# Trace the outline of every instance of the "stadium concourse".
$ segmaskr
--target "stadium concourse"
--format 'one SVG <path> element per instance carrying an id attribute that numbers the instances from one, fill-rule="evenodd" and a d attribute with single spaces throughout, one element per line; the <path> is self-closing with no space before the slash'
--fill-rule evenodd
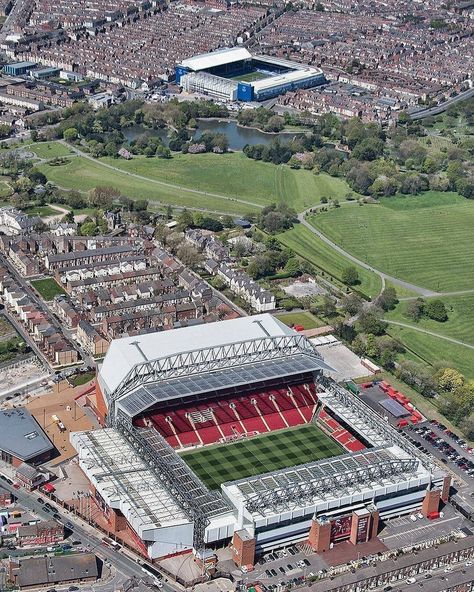
<path id="1" fill-rule="evenodd" d="M 356 544 L 376 537 L 380 520 L 419 509 L 427 517 L 449 498 L 450 478 L 361 401 L 326 376 L 331 370 L 306 337 L 294 331 L 269 314 L 255 316 L 114 340 L 96 376 L 95 411 L 104 426 L 100 431 L 71 433 L 71 441 L 78 453 L 79 465 L 88 478 L 93 499 L 108 519 L 110 529 L 119 537 L 125 530 L 133 536 L 141 553 L 154 560 L 178 553 L 191 552 L 208 567 L 213 562 L 213 549 L 229 545 L 236 565 L 252 565 L 257 554 L 296 542 L 308 543 L 319 553 L 344 540 Z"/>

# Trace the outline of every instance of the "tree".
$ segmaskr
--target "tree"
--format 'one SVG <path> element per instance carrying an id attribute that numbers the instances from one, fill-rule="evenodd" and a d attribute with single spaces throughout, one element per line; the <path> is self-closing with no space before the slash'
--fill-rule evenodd
<path id="1" fill-rule="evenodd" d="M 398 301 L 397 296 L 395 288 L 391 287 L 386 287 L 377 299 L 376 304 L 381 307 L 384 311 L 388 311 L 394 309 Z"/>
<path id="2" fill-rule="evenodd" d="M 34 169 L 30 172 L 29 177 L 32 182 L 36 184 L 46 185 L 47 181 L 47 179 L 45 175 L 41 172 L 37 170 Z"/>
<path id="3" fill-rule="evenodd" d="M 375 310 L 371 309 L 371 310 L 363 312 L 360 316 L 358 322 L 361 332 L 376 335 L 382 335 L 385 331 L 387 325 L 379 316 Z"/>
<path id="4" fill-rule="evenodd" d="M 120 192 L 116 189 L 112 187 L 108 186 L 98 186 L 92 190 L 89 194 L 89 204 L 93 207 L 97 207 L 106 210 L 112 207 L 114 201 L 120 198 Z"/>
<path id="5" fill-rule="evenodd" d="M 359 313 L 362 307 L 363 301 L 356 293 L 352 293 L 345 296 L 341 299 L 340 305 L 343 310 L 350 315 L 354 315 Z"/>
<path id="6" fill-rule="evenodd" d="M 359 275 L 357 269 L 353 266 L 349 266 L 344 269 L 341 276 L 342 282 L 347 285 L 351 286 L 356 284 L 359 283 Z"/>
<path id="7" fill-rule="evenodd" d="M 296 276 L 300 275 L 300 269 L 299 260 L 295 257 L 290 257 L 286 263 L 284 268 L 284 272 L 288 274 L 292 277 L 296 277 Z"/>
<path id="8" fill-rule="evenodd" d="M 423 315 L 424 311 L 425 301 L 421 298 L 417 298 L 417 299 L 409 301 L 406 306 L 406 316 L 417 322 L 420 320 Z"/>
<path id="9" fill-rule="evenodd" d="M 188 228 L 192 227 L 194 222 L 192 213 L 190 212 L 185 208 L 181 212 L 177 217 L 177 221 L 179 226 L 182 230 L 186 230 Z"/>
<path id="10" fill-rule="evenodd" d="M 91 220 L 87 221 L 86 221 L 81 225 L 80 230 L 81 235 L 86 236 L 92 236 L 97 233 L 96 232 L 97 227 L 96 223 Z"/>
<path id="11" fill-rule="evenodd" d="M 145 200 L 141 199 L 143 200 L 138 200 L 134 202 L 134 207 L 135 211 L 146 211 L 148 208 L 149 202 L 146 200 Z"/>
<path id="12" fill-rule="evenodd" d="M 336 313 L 336 307 L 334 299 L 330 296 L 326 294 L 323 298 L 321 309 L 322 314 L 326 317 L 331 317 L 335 315 Z"/>
<path id="13" fill-rule="evenodd" d="M 455 391 L 464 385 L 465 381 L 464 376 L 460 372 L 455 369 L 451 368 L 444 368 L 438 373 L 437 378 L 438 386 L 444 390 L 450 392 Z"/>
<path id="14" fill-rule="evenodd" d="M 448 318 L 447 310 L 444 304 L 441 300 L 437 299 L 433 299 L 426 302 L 424 309 L 425 314 L 430 318 L 439 322 L 445 322 Z"/>
<path id="15" fill-rule="evenodd" d="M 63 133 L 63 139 L 68 142 L 73 142 L 77 140 L 78 138 L 78 132 L 76 128 L 67 128 Z"/>
<path id="16" fill-rule="evenodd" d="M 200 260 L 200 256 L 196 249 L 192 245 L 182 244 L 177 251 L 177 255 L 184 265 L 188 267 L 193 268 L 198 264 Z"/>

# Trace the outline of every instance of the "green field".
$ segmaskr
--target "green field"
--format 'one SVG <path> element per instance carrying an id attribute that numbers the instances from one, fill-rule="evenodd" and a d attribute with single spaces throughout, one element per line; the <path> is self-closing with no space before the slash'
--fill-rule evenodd
<path id="1" fill-rule="evenodd" d="M 395 309 L 386 314 L 386 318 L 392 320 L 415 325 L 418 327 L 432 331 L 442 335 L 460 340 L 470 344 L 474 346 L 474 293 L 440 298 L 444 303 L 447 309 L 449 319 L 445 322 L 438 322 L 428 318 L 423 317 L 416 324 L 406 313 L 408 302 L 400 302 Z M 474 361 L 474 350 L 472 353 Z"/>
<path id="2" fill-rule="evenodd" d="M 300 325 L 304 327 L 304 329 L 312 329 L 323 326 L 326 324 L 309 312 L 297 312 L 295 313 L 290 313 L 275 315 L 278 319 L 287 325 L 287 326 Z"/>
<path id="3" fill-rule="evenodd" d="M 231 77 L 229 78 L 231 79 L 240 81 L 245 82 L 253 82 L 255 81 L 264 79 L 269 77 L 268 74 L 265 74 L 257 71 L 253 71 L 246 74 L 239 75 Z"/>
<path id="4" fill-rule="evenodd" d="M 58 215 L 62 215 L 62 212 L 52 206 L 46 205 L 42 206 L 31 206 L 24 209 L 24 212 L 32 216 L 46 217 Z"/>
<path id="5" fill-rule="evenodd" d="M 313 424 L 308 424 L 300 427 L 271 433 L 232 444 L 217 445 L 182 454 L 185 461 L 206 485 L 212 489 L 218 489 L 222 483 L 231 480 L 235 480 L 300 464 L 342 454 L 343 450 L 338 444 Z"/>
<path id="6" fill-rule="evenodd" d="M 307 228 L 301 225 L 295 225 L 295 227 L 279 235 L 278 238 L 284 245 L 294 250 L 297 254 L 306 259 L 316 266 L 336 279 L 340 279 L 343 271 L 346 267 L 353 265 L 357 268 L 361 283 L 355 288 L 370 297 L 374 297 L 379 294 L 381 287 L 381 280 L 376 274 L 356 265 L 337 252 L 314 234 Z M 339 208 L 345 209 L 349 212 L 354 211 L 355 207 Z"/>
<path id="7" fill-rule="evenodd" d="M 71 154 L 71 151 L 64 145 L 54 141 L 49 142 L 39 142 L 28 145 L 25 145 L 25 149 L 35 153 L 39 158 L 44 159 L 50 159 L 67 156 Z"/>
<path id="8" fill-rule="evenodd" d="M 415 284 L 438 291 L 452 291 L 472 288 L 472 279 L 474 275 L 474 258 L 472 254 L 472 229 L 474 225 L 474 203 L 453 193 L 428 192 L 421 196 L 383 198 L 380 205 L 332 209 L 326 213 L 313 217 L 310 221 L 329 238 L 351 253 L 382 271 Z"/>
<path id="9" fill-rule="evenodd" d="M 31 281 L 31 284 L 42 297 L 46 301 L 52 300 L 55 296 L 65 294 L 65 292 L 61 286 L 52 278 L 47 278 Z"/>
<path id="10" fill-rule="evenodd" d="M 231 214 L 243 214 L 257 211 L 262 207 L 273 202 L 285 201 L 299 212 L 318 203 L 321 197 L 343 199 L 349 189 L 345 181 L 323 174 L 315 175 L 310 171 L 292 169 L 284 164 L 279 166 L 249 159 L 238 152 L 223 155 L 209 154 L 176 154 L 169 160 L 136 156 L 130 162 L 122 159 L 104 158 L 95 162 L 75 155 L 65 166 L 53 166 L 42 162 L 38 167 L 50 181 L 62 187 L 87 191 L 99 185 L 109 185 L 117 188 L 125 195 L 135 198 L 143 198 L 193 208 L 199 208 Z M 100 165 L 102 163 L 121 169 L 122 173 Z M 141 176 L 132 178 L 128 173 Z"/>
<path id="11" fill-rule="evenodd" d="M 262 162 L 249 159 L 242 153 L 236 152 L 223 155 L 207 154 L 192 155 L 188 154 L 175 154 L 172 159 L 149 159 L 145 157 L 135 157 L 130 161 L 105 158 L 100 160 L 128 172 L 180 186 L 231 197 L 263 206 L 276 201 L 285 201 L 299 212 L 318 203 L 321 197 L 343 199 L 349 190 L 345 181 L 325 174 L 315 175 L 310 171 L 292 169 L 288 166 Z"/>
<path id="12" fill-rule="evenodd" d="M 447 363 L 448 366 L 456 368 L 468 378 L 473 380 L 474 376 L 474 350 L 415 330 L 390 324 L 387 331 L 391 336 L 399 339 L 412 353 L 403 354 L 403 357 L 420 362 L 421 361 L 431 364 L 442 361 Z M 472 321 L 470 324 L 472 328 Z"/>

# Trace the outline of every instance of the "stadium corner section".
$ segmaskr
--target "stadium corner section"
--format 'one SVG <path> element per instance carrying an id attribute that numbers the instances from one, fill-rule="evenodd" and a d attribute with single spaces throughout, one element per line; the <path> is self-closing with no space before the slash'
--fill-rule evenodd
<path id="1" fill-rule="evenodd" d="M 92 494 L 118 537 L 124 529 L 134 533 L 150 560 L 188 551 L 207 558 L 213 548 L 229 542 L 236 565 L 252 565 L 257 554 L 281 546 L 307 540 L 318 553 L 343 540 L 356 544 L 377 536 L 379 520 L 418 509 L 427 516 L 448 499 L 450 478 L 361 401 L 323 374 L 332 371 L 308 340 L 268 314 L 114 340 L 98 372 L 97 407 L 101 406 L 108 427 L 101 430 L 71 434 L 71 441 L 78 453 L 79 465 L 88 478 Z M 264 447 L 266 438 L 283 438 L 290 424 L 316 424 L 347 449 L 345 453 L 321 459 L 295 458 L 295 466 L 268 465 L 264 458 L 261 475 L 247 468 L 237 480 L 230 470 L 220 489 L 210 490 L 177 452 L 188 448 L 212 452 L 215 444 L 239 441 L 252 445 L 252 437 Z"/>

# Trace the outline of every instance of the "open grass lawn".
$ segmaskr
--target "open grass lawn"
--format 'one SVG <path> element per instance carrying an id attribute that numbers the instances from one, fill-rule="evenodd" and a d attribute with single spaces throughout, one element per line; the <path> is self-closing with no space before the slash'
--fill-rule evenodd
<path id="1" fill-rule="evenodd" d="M 63 213 L 57 209 L 52 206 L 44 205 L 46 206 L 33 206 L 29 207 L 24 210 L 27 214 L 41 217 L 45 217 L 57 215 L 61 215 Z"/>
<path id="2" fill-rule="evenodd" d="M 466 342 L 474 346 L 474 293 L 469 294 L 440 298 L 445 303 L 448 313 L 448 320 L 445 322 L 439 322 L 424 317 L 416 323 L 409 317 L 406 314 L 408 303 L 403 301 L 399 303 L 395 309 L 386 314 L 386 318 L 389 319 L 406 323 Z M 472 351 L 473 361 L 472 363 L 474 367 L 474 351 Z M 445 342 L 441 342 L 440 347 Z"/>
<path id="3" fill-rule="evenodd" d="M 391 336 L 397 338 L 408 348 L 414 352 L 414 355 L 409 352 L 400 356 L 410 359 L 418 361 L 422 360 L 430 364 L 440 361 L 447 362 L 450 367 L 456 368 L 469 379 L 474 379 L 474 350 L 457 344 L 451 343 L 440 338 L 422 333 L 413 329 L 393 325 L 389 325 L 387 331 Z"/>
<path id="4" fill-rule="evenodd" d="M 474 275 L 474 258 L 472 254 L 472 229 L 474 225 L 474 202 L 452 193 L 428 192 L 421 196 L 409 196 L 382 199 L 380 205 L 370 205 L 362 207 L 342 207 L 314 217 L 310 221 L 329 238 L 359 258 L 396 277 L 436 291 L 447 291 L 471 289 Z"/>
<path id="5" fill-rule="evenodd" d="M 304 329 L 312 329 L 323 326 L 326 324 L 309 312 L 298 312 L 294 313 L 290 312 L 291 313 L 283 313 L 275 316 L 288 326 L 300 325 L 304 327 Z"/>
<path id="6" fill-rule="evenodd" d="M 342 454 L 343 450 L 338 444 L 313 424 L 309 424 L 296 428 L 274 432 L 232 444 L 217 445 L 182 454 L 183 458 L 208 487 L 215 490 L 223 483 L 230 480 L 235 480 L 300 464 Z"/>
<path id="7" fill-rule="evenodd" d="M 83 373 L 77 374 L 70 379 L 74 387 L 80 386 L 85 384 L 91 380 L 95 377 L 95 373 L 93 372 L 87 372 Z"/>
<path id="8" fill-rule="evenodd" d="M 43 279 L 35 280 L 30 283 L 42 297 L 45 301 L 49 301 L 53 299 L 57 295 L 65 294 L 65 292 L 61 286 L 52 278 L 45 278 Z"/>
<path id="9" fill-rule="evenodd" d="M 284 245 L 293 249 L 296 253 L 327 273 L 332 276 L 340 280 L 343 271 L 346 267 L 354 265 L 353 263 L 337 252 L 315 235 L 307 228 L 301 225 L 295 225 L 293 228 L 279 235 L 278 238 Z M 374 297 L 381 291 L 381 280 L 376 274 L 356 265 L 361 283 L 354 287 L 358 290 L 370 297 Z M 355 207 L 346 208 L 349 213 L 355 209 Z"/>
<path id="10" fill-rule="evenodd" d="M 191 155 L 187 154 L 174 154 L 171 160 L 141 157 L 135 157 L 129 161 L 107 158 L 101 160 L 123 170 L 151 178 L 181 186 L 244 200 L 263 206 L 273 202 L 284 201 L 299 211 L 318 203 L 321 197 L 343 199 L 349 189 L 345 181 L 324 174 L 316 175 L 306 170 L 295 170 L 285 165 L 276 165 L 248 159 L 241 151 L 224 155 L 206 154 Z"/>
<path id="11" fill-rule="evenodd" d="M 67 156 L 71 154 L 71 151 L 65 146 L 58 142 L 52 141 L 50 142 L 39 142 L 31 144 L 26 147 L 25 148 L 34 153 L 41 159 L 50 159 Z"/>
<path id="12" fill-rule="evenodd" d="M 144 179 L 138 179 L 130 176 L 107 168 L 81 157 L 73 157 L 68 164 L 61 166 L 51 166 L 46 163 L 40 164 L 37 168 L 46 175 L 48 179 L 59 186 L 83 191 L 87 191 L 99 186 L 108 185 L 116 188 L 124 195 L 134 199 L 143 199 L 192 208 L 201 208 L 231 214 L 243 214 L 253 211 L 258 211 L 258 208 L 243 204 L 227 199 L 214 198 L 203 193 L 199 194 L 188 192 L 179 188 L 169 187 L 157 184 Z M 158 163 L 158 158 L 152 161 Z M 119 163 L 114 161 L 114 165 Z M 186 174 L 183 169 L 182 174 Z"/>

